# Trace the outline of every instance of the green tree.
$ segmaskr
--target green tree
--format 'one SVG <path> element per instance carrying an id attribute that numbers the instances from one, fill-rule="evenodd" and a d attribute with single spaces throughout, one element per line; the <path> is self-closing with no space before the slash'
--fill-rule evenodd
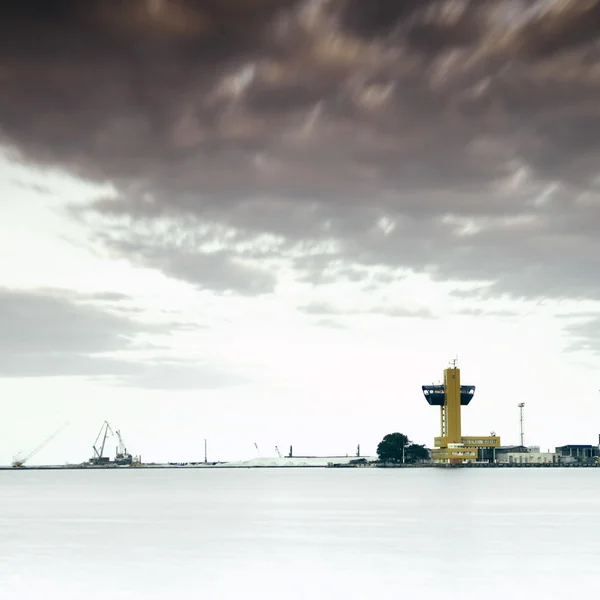
<path id="1" fill-rule="evenodd" d="M 423 445 L 412 443 L 406 435 L 397 432 L 395 433 L 387 434 L 379 444 L 377 448 L 378 457 L 381 462 L 413 464 L 422 461 L 429 460 L 430 456 L 429 450 Z"/>
<path id="2" fill-rule="evenodd" d="M 430 459 L 430 453 L 427 447 L 423 445 L 411 443 L 405 447 L 405 463 L 413 464 L 422 461 L 426 461 Z"/>
<path id="3" fill-rule="evenodd" d="M 410 443 L 407 436 L 396 431 L 395 433 L 387 434 L 378 445 L 377 450 L 377 454 L 380 461 L 383 462 L 400 463 L 405 462 L 405 454 L 407 445 Z"/>

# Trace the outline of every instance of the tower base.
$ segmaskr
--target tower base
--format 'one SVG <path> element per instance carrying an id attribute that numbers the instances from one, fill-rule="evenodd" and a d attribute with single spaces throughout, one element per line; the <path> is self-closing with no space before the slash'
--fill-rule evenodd
<path id="1" fill-rule="evenodd" d="M 496 448 L 500 446 L 500 436 L 490 436 L 482 437 L 470 436 L 462 438 L 462 444 L 457 444 L 447 443 L 446 439 L 442 437 L 435 437 L 434 442 L 436 447 L 432 449 L 432 460 L 435 462 L 448 462 L 452 463 L 456 462 L 477 461 L 482 450 L 490 448 Z"/>

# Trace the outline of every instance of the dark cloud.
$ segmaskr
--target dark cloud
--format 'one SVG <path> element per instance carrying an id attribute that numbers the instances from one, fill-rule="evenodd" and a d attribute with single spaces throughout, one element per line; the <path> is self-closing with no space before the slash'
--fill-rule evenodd
<path id="1" fill-rule="evenodd" d="M 28 291 L 0 288 L 0 377 L 79 376 L 109 380 L 121 385 L 159 389 L 200 389 L 236 385 L 247 380 L 238 373 L 225 371 L 205 361 L 167 360 L 159 356 L 143 360 L 135 356 L 135 351 L 141 349 L 135 338 L 141 334 L 168 334 L 172 326 L 145 324 L 89 304 L 103 299 L 120 300 L 119 295 L 109 294 L 88 295 L 72 294 L 56 290 L 44 290 Z M 144 344 L 142 348 L 157 350 L 152 344 Z"/>
<path id="2" fill-rule="evenodd" d="M 596 232 L 600 229 L 598 158 L 600 152 L 599 1 L 560 2 L 513 0 L 376 0 L 282 1 L 202 0 L 58 1 L 51 3 L 24 1 L 0 6 L 0 134 L 2 142 L 32 163 L 59 165 L 76 174 L 115 185 L 117 198 L 98 201 L 92 210 L 107 219 L 100 227 L 103 236 L 115 218 L 142 220 L 180 220 L 182 229 L 199 220 L 236 229 L 241 240 L 268 233 L 285 238 L 273 254 L 303 242 L 305 246 L 335 240 L 338 260 L 432 271 L 440 278 L 496 281 L 495 291 L 524 295 L 599 296 L 594 274 L 600 266 Z M 157 244 L 131 231 L 119 230 L 120 239 L 106 238 L 115 249 L 175 276 L 220 290 L 234 288 L 253 294 L 272 289 L 274 280 L 244 262 L 229 246 L 209 256 L 195 248 Z"/>
<path id="3" fill-rule="evenodd" d="M 140 324 L 94 307 L 78 303 L 76 294 L 71 300 L 64 292 L 52 291 L 26 291 L 0 288 L 0 311 L 2 315 L 0 322 L 0 376 L 13 377 L 125 374 L 133 367 L 126 362 L 110 358 L 110 353 L 119 352 L 131 348 L 135 336 L 144 331 L 144 327 Z"/>
<path id="4" fill-rule="evenodd" d="M 181 235 L 179 240 L 164 236 L 139 236 L 129 235 L 127 239 L 106 239 L 106 245 L 119 254 L 127 255 L 133 261 L 148 267 L 156 268 L 169 276 L 189 282 L 202 289 L 208 289 L 219 292 L 228 292 L 233 291 L 246 295 L 257 295 L 273 292 L 277 278 L 267 270 L 258 266 L 245 264 L 243 254 L 228 250 L 215 250 L 203 252 L 194 244 L 181 243 Z"/>
<path id="5" fill-rule="evenodd" d="M 394 0 L 382 0 L 375 2 L 363 2 L 359 0 L 346 0 L 342 4 L 342 23 L 349 32 L 363 37 L 368 40 L 374 38 L 388 35 L 403 21 L 419 10 L 432 6 L 431 0 L 407 0 L 403 2 L 398 2 Z"/>
<path id="6" fill-rule="evenodd" d="M 3 288 L 0 292 L 0 311 L 2 315 L 0 322 L 0 348 L 3 355 L 60 354 L 79 354 L 88 355 L 119 351 L 127 349 L 134 337 L 145 329 L 143 325 L 92 307 L 79 305 L 64 294 L 22 291 Z"/>

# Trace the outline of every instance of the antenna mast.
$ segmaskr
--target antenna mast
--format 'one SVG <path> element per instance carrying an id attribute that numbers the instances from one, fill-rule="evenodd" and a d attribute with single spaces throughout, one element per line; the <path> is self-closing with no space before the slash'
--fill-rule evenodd
<path id="1" fill-rule="evenodd" d="M 525 403 L 519 403 L 518 405 L 520 412 L 520 445 L 524 447 L 524 409 Z"/>

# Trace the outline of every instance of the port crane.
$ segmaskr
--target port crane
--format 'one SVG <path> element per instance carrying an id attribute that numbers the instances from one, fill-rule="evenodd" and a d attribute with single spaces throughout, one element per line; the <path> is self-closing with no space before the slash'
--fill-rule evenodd
<path id="1" fill-rule="evenodd" d="M 89 464 L 94 465 L 115 465 L 124 466 L 139 465 L 141 462 L 141 457 L 134 458 L 127 450 L 122 436 L 120 430 L 113 430 L 108 421 L 104 421 L 93 446 L 93 457 L 89 460 Z M 118 441 L 116 448 L 116 452 L 114 462 L 111 462 L 110 457 L 105 457 L 104 452 L 107 439 L 112 436 L 116 436 Z"/>
<path id="2" fill-rule="evenodd" d="M 116 449 L 116 455 L 115 462 L 120 465 L 131 465 L 133 461 L 132 455 L 128 453 L 124 443 L 123 439 L 119 430 L 115 432 L 118 439 L 118 445 Z"/>
<path id="3" fill-rule="evenodd" d="M 108 463 L 110 459 L 103 456 L 106 442 L 109 435 L 115 435 L 110 425 L 106 420 L 104 422 L 93 446 L 93 456 L 90 460 L 90 463 L 96 465 Z M 101 439 L 101 445 L 98 444 Z"/>
<path id="4" fill-rule="evenodd" d="M 32 458 L 36 454 L 41 450 L 61 432 L 70 424 L 66 422 L 62 425 L 33 450 L 23 458 L 22 453 L 20 453 L 13 457 L 12 467 L 16 468 L 20 468 L 24 466 L 26 462 Z"/>

